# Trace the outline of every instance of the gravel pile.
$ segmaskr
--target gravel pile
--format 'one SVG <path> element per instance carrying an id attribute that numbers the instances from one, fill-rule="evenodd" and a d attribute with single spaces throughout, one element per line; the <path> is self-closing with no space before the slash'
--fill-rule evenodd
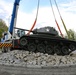
<path id="1" fill-rule="evenodd" d="M 75 55 L 61 56 L 53 55 L 55 56 L 41 53 L 34 53 L 26 51 L 13 50 L 15 51 L 11 51 L 7 53 L 1 53 L 0 56 L 0 64 L 3 65 L 8 65 L 21 66 L 30 66 L 28 65 L 37 66 L 62 66 L 75 65 L 76 63 L 76 56 Z"/>

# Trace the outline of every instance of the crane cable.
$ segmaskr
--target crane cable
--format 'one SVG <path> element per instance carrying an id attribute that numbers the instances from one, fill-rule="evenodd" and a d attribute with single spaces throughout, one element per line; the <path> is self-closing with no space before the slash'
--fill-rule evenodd
<path id="1" fill-rule="evenodd" d="M 52 10 L 55 21 L 56 24 L 62 37 L 63 37 L 63 35 L 60 28 L 55 16 L 55 15 L 52 4 L 51 0 L 50 1 L 50 3 Z"/>
<path id="2" fill-rule="evenodd" d="M 60 13 L 56 0 L 54 0 L 56 6 L 59 14 L 60 16 L 60 18 L 64 27 L 65 30 L 68 36 L 69 39 L 70 37 L 70 36 L 67 29 L 65 24 Z"/>
<path id="3" fill-rule="evenodd" d="M 35 20 L 31 28 L 28 32 L 27 35 L 29 35 L 31 31 L 32 31 L 36 24 L 38 15 L 39 7 L 40 0 L 38 0 L 37 11 Z"/>

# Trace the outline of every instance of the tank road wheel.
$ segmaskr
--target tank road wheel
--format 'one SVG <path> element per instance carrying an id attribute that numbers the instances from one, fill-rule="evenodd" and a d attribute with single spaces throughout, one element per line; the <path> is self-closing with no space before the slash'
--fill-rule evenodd
<path id="1" fill-rule="evenodd" d="M 37 47 L 37 51 L 41 53 L 45 53 L 45 48 L 44 44 L 38 44 Z"/>
<path id="2" fill-rule="evenodd" d="M 46 53 L 54 55 L 52 54 L 54 54 L 54 50 L 52 46 L 51 45 L 47 45 L 46 48 Z"/>
<path id="3" fill-rule="evenodd" d="M 36 45 L 33 43 L 29 43 L 28 46 L 28 50 L 34 52 L 36 49 Z"/>
<path id="4" fill-rule="evenodd" d="M 70 44 L 69 48 L 70 48 L 71 51 L 74 51 L 76 48 L 74 44 Z"/>
<path id="5" fill-rule="evenodd" d="M 27 40 L 24 36 L 23 38 L 20 38 L 20 44 L 21 46 L 25 46 L 27 44 Z"/>
<path id="6" fill-rule="evenodd" d="M 61 55 L 61 53 L 62 55 L 61 50 L 59 46 L 55 46 L 54 49 L 54 53 L 58 54 L 56 55 Z"/>
<path id="7" fill-rule="evenodd" d="M 61 50 L 63 51 L 61 52 L 65 55 L 67 55 L 71 52 L 69 52 L 69 48 L 67 46 L 63 46 Z"/>

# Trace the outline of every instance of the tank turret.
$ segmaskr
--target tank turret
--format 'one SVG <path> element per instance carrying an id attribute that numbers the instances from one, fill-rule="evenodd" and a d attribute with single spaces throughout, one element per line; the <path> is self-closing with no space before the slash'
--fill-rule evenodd
<path id="1" fill-rule="evenodd" d="M 34 29 L 33 32 L 33 34 L 47 34 L 54 35 L 58 35 L 58 32 L 54 29 L 56 28 L 51 27 L 47 26 L 49 27 L 43 27 L 38 29 Z"/>

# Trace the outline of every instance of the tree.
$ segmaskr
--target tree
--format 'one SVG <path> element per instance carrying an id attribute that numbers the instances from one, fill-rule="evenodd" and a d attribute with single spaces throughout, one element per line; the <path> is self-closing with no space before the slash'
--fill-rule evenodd
<path id="1" fill-rule="evenodd" d="M 71 29 L 70 30 L 69 28 L 68 33 L 70 37 L 68 38 L 68 36 L 66 36 L 64 37 L 69 39 L 72 40 L 76 40 L 76 32 Z"/>
<path id="2" fill-rule="evenodd" d="M 2 33 L 8 30 L 8 28 L 4 20 L 0 19 L 0 39 L 2 37 Z"/>

